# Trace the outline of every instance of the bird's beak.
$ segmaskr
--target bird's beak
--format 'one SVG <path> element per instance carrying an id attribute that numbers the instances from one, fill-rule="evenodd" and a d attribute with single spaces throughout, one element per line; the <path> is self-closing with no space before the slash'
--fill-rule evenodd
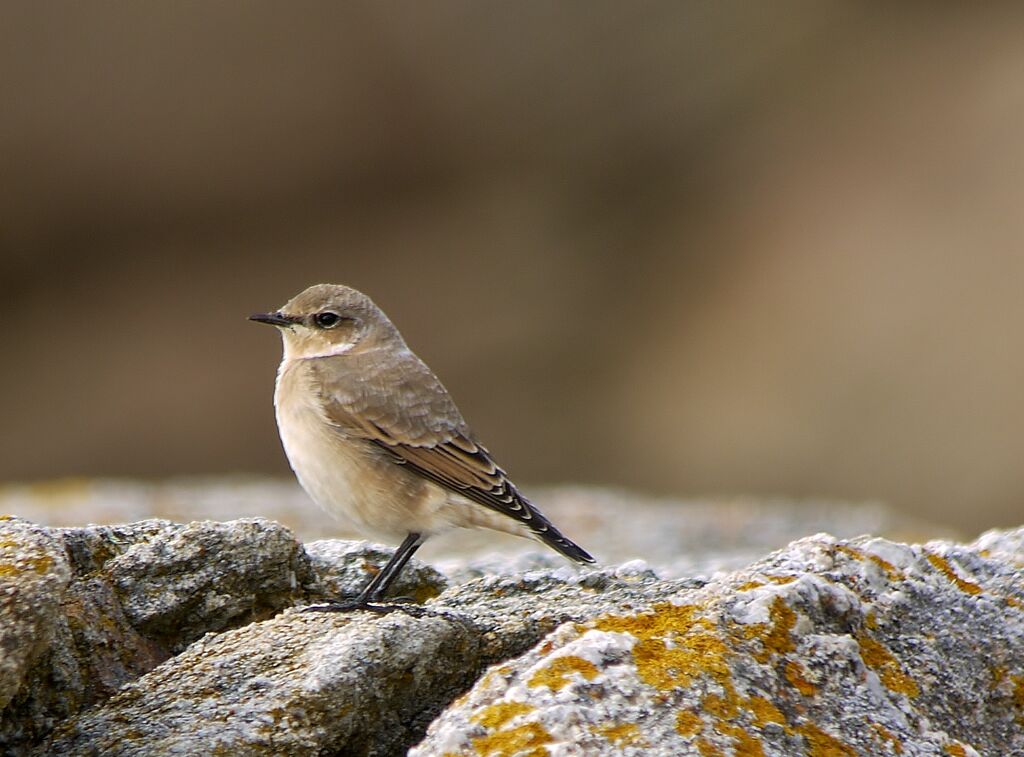
<path id="1" fill-rule="evenodd" d="M 283 327 L 289 327 L 295 324 L 296 318 L 285 315 L 279 311 L 271 313 L 259 313 L 249 316 L 249 320 L 265 323 L 276 326 Z"/>

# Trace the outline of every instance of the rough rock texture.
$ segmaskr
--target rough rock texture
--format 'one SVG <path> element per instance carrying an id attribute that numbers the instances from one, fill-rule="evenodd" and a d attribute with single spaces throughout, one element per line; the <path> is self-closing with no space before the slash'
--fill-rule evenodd
<path id="1" fill-rule="evenodd" d="M 275 618 L 203 640 L 59 730 L 45 750 L 67 755 L 110 754 L 128 755 L 196 753 L 215 747 L 227 754 L 294 755 L 317 754 L 400 754 L 422 737 L 429 723 L 453 698 L 470 686 L 488 665 L 523 654 L 565 621 L 582 619 L 679 591 L 683 582 L 660 582 L 650 573 L 616 575 L 614 571 L 579 573 L 569 570 L 560 575 L 549 573 L 484 579 L 450 591 L 426 607 L 382 614 L 354 613 L 287 612 Z"/>
<path id="2" fill-rule="evenodd" d="M 305 551 L 319 580 L 320 592 L 307 595 L 314 601 L 333 600 L 358 595 L 375 574 L 391 557 L 394 549 L 368 543 L 334 540 L 319 540 L 305 544 Z M 421 603 L 440 594 L 448 585 L 448 580 L 438 571 L 422 562 L 412 561 L 404 569 L 390 589 L 388 597 L 407 597 Z"/>
<path id="3" fill-rule="evenodd" d="M 398 612 L 382 616 L 293 612 L 218 635 L 209 635 L 64 729 L 44 752 L 66 755 L 244 754 L 293 755 L 333 753 L 360 754 L 395 754 L 420 735 L 441 706 L 469 686 L 478 672 L 479 634 L 456 618 L 428 615 L 418 619 Z"/>
<path id="4" fill-rule="evenodd" d="M 0 522 L 0 711 L 4 710 L 15 695 L 28 669 L 46 649 L 55 626 L 61 596 L 69 581 L 70 573 L 60 542 L 49 533 L 49 529 L 8 518 Z"/>
<path id="5" fill-rule="evenodd" d="M 802 540 L 750 567 L 694 590 L 684 590 L 650 605 L 644 612 L 619 611 L 564 625 L 520 658 L 494 667 L 436 721 L 413 755 L 553 753 L 562 754 L 710 755 L 1019 754 L 1024 750 L 1024 560 L 1024 531 L 990 533 L 968 548 L 940 542 L 913 547 L 877 539 L 838 540 L 824 535 Z"/>
<path id="6" fill-rule="evenodd" d="M 449 588 L 425 603 L 382 613 L 300 612 L 289 607 L 356 592 L 388 554 L 378 547 L 324 541 L 302 548 L 285 528 L 260 520 L 180 525 L 158 520 L 114 528 L 48 529 L 11 519 L 0 523 L 3 641 L 0 681 L 13 693 L 0 719 L 0 750 L 9 754 L 126 755 L 197 754 L 266 755 L 401 754 L 414 745 L 414 755 L 614 754 L 833 755 L 886 753 L 951 755 L 1024 753 L 1024 531 L 990 532 L 969 546 L 943 542 L 907 545 L 876 538 L 845 540 L 823 535 L 797 541 L 740 571 L 705 580 L 663 579 L 643 562 L 583 570 L 539 558 L 518 563 L 540 569 L 472 578 L 481 568 L 463 568 Z M 402 594 L 423 598 L 444 589 L 444 578 L 413 562 Z"/>
<path id="7" fill-rule="evenodd" d="M 0 624 L 3 659 L 0 669 L 0 703 L 0 750 L 14 754 L 46 735 L 56 723 L 105 698 L 210 631 L 221 630 L 272 615 L 301 596 L 303 585 L 316 581 L 307 558 L 288 530 L 270 521 L 255 519 L 223 523 L 202 522 L 185 525 L 153 520 L 124 526 L 48 530 L 13 518 L 0 521 L 0 584 L 3 588 Z"/>

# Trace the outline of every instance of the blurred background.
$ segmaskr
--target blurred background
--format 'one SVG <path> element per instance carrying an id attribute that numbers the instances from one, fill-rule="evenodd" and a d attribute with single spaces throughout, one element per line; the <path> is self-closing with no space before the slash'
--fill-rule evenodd
<path id="1" fill-rule="evenodd" d="M 348 283 L 372 295 L 454 394 L 470 423 L 518 482 L 611 484 L 655 495 L 869 499 L 970 532 L 1024 522 L 1024 5 L 827 2 L 467 2 L 431 3 L 5 3 L 0 11 L 0 480 L 10 483 L 97 476 L 148 478 L 234 472 L 289 476 L 274 426 L 271 397 L 280 344 L 272 329 L 245 321 L 316 282 Z"/>

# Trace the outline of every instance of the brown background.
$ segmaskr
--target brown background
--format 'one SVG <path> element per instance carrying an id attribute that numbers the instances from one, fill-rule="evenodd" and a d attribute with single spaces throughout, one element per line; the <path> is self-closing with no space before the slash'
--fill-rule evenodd
<path id="1" fill-rule="evenodd" d="M 0 355 L 0 480 L 21 481 L 72 475 L 154 476 L 233 471 L 287 473 L 273 427 L 270 399 L 279 346 L 275 334 L 244 320 L 317 281 L 346 282 L 371 293 L 448 385 L 478 432 L 519 481 L 611 483 L 659 493 L 871 498 L 973 531 L 1024 520 L 1024 212 L 1024 6 L 814 2 L 226 3 L 5 3 L 0 14 Z"/>

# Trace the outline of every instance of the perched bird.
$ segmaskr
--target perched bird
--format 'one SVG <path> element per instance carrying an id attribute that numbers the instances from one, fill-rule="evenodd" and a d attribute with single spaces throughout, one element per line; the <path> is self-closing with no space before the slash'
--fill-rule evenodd
<path id="1" fill-rule="evenodd" d="M 275 312 L 251 315 L 249 319 L 277 326 L 283 336 L 283 358 L 278 370 L 274 399 L 278 428 L 288 460 L 302 487 L 316 503 L 332 513 L 343 516 L 368 535 L 387 540 L 403 540 L 393 556 L 354 601 L 327 607 L 366 607 L 381 600 L 413 553 L 431 536 L 458 527 L 482 527 L 537 539 L 575 562 L 595 562 L 587 552 L 566 537 L 522 495 L 471 432 L 446 389 L 430 369 L 407 345 L 393 323 L 366 295 L 347 286 L 322 284 L 308 288 Z"/>

